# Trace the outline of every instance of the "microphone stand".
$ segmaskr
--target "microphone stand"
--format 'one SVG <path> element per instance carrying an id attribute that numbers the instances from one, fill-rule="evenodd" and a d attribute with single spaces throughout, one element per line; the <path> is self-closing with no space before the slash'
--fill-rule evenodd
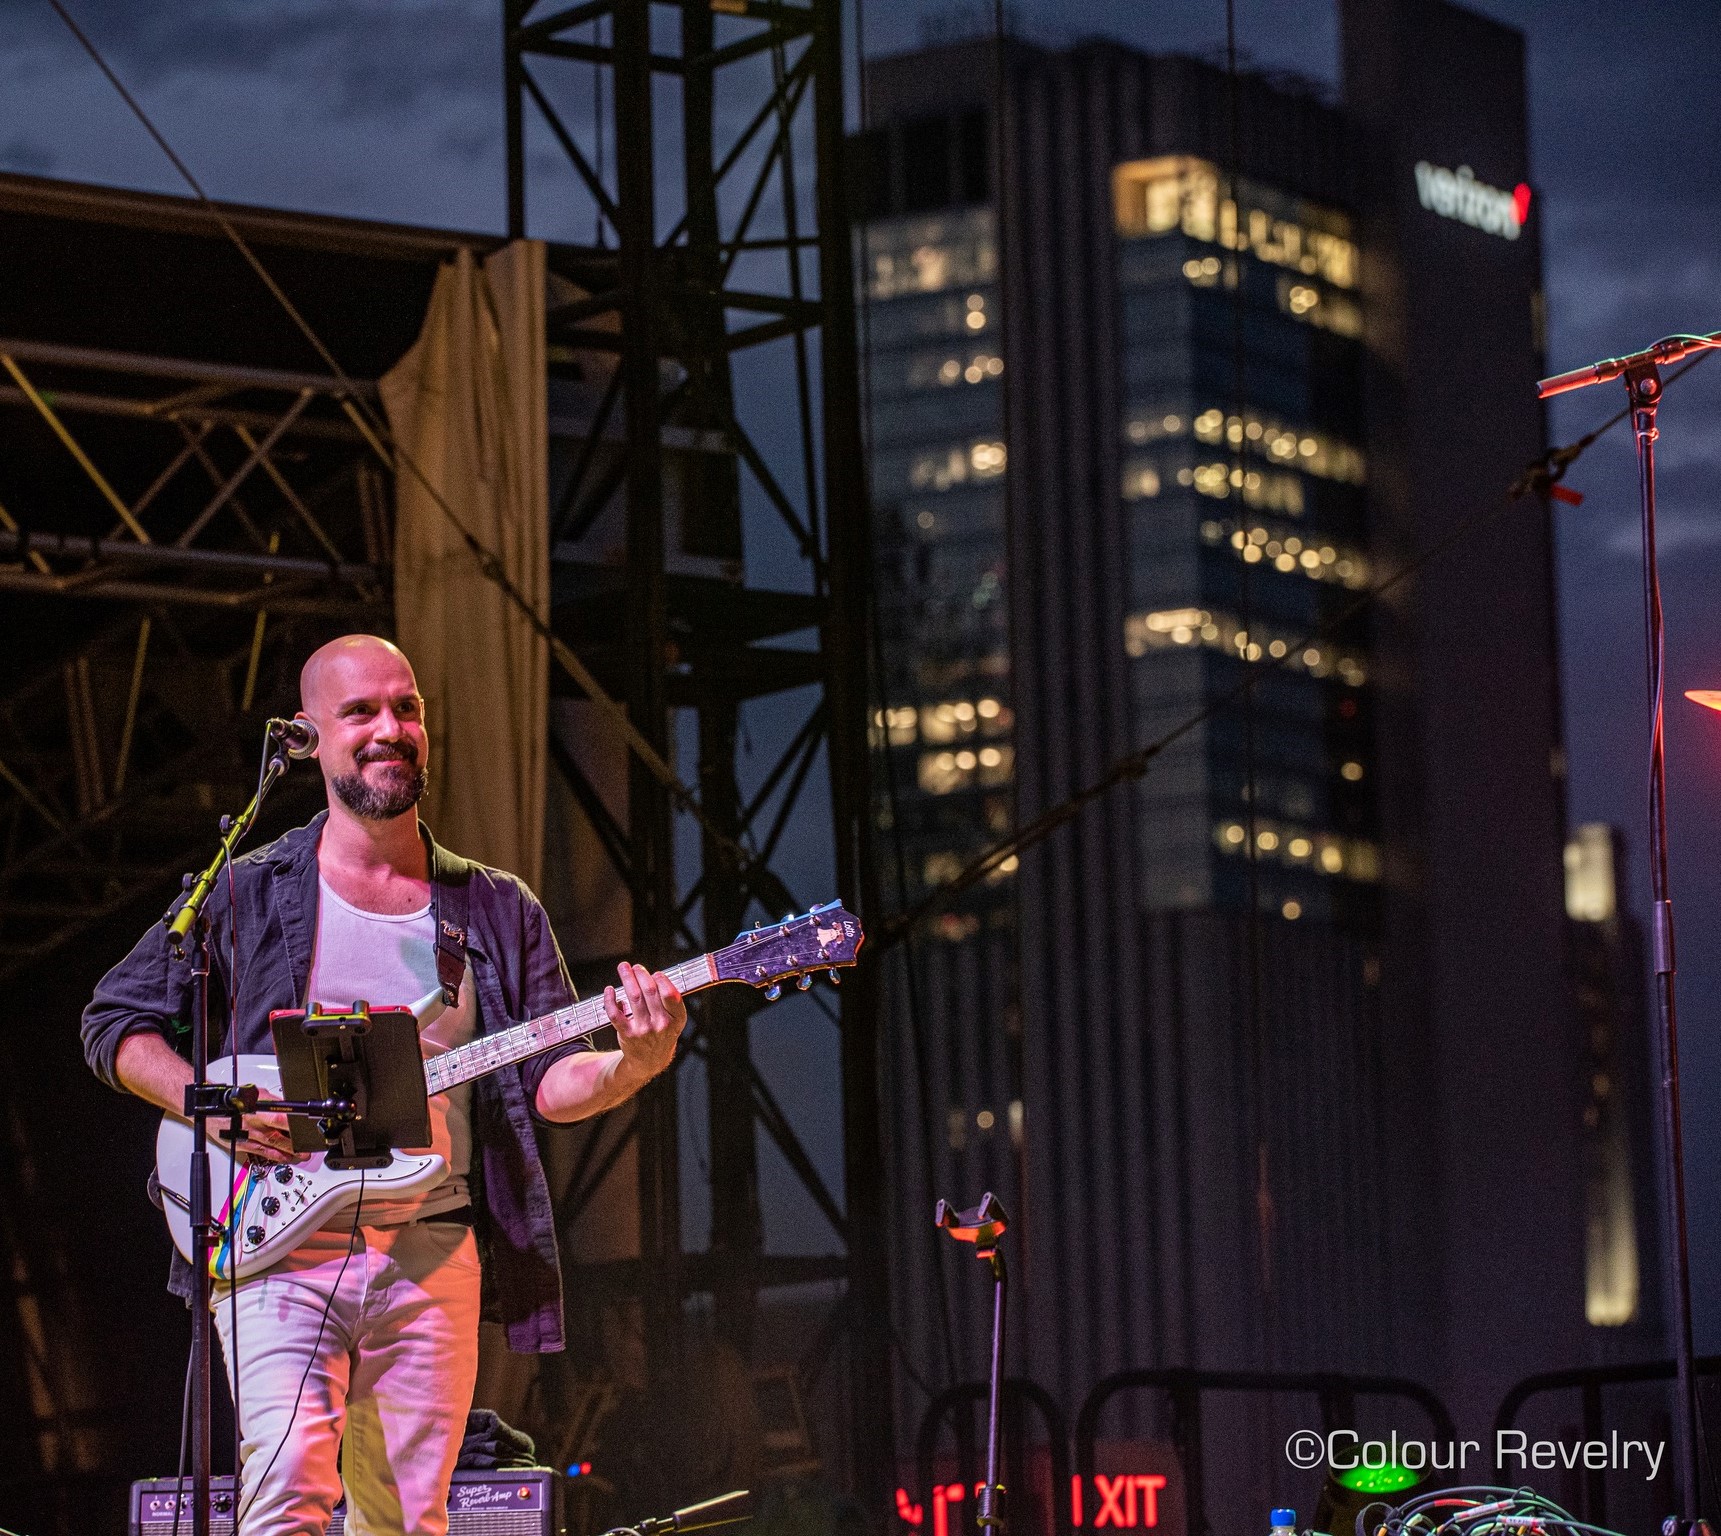
<path id="1" fill-rule="evenodd" d="M 1665 1259 L 1672 1283 L 1681 1515 L 1664 1523 L 1664 1536 L 1709 1530 L 1701 1517 L 1697 1385 L 1694 1357 L 1690 1271 L 1679 1082 L 1673 911 L 1669 893 L 1664 736 L 1664 628 L 1656 545 L 1655 444 L 1658 436 L 1657 413 L 1664 387 L 1659 368 L 1704 348 L 1721 346 L 1721 335 L 1671 337 L 1631 356 L 1610 359 L 1539 382 L 1539 399 L 1624 376 L 1637 453 L 1642 531 L 1648 691 L 1650 711 L 1649 844 L 1652 905 L 1652 952 L 1662 1060 L 1661 1125 L 1667 1160 Z"/>
<path id="2" fill-rule="evenodd" d="M 190 1355 L 191 1392 L 192 1536 L 210 1536 L 211 1393 L 211 1257 L 214 1245 L 211 1172 L 207 1141 L 209 1120 L 226 1118 L 224 1138 L 234 1145 L 242 1132 L 243 1103 L 237 1087 L 208 1081 L 208 989 L 210 973 L 210 924 L 203 907 L 222 870 L 253 825 L 265 796 L 288 767 L 285 752 L 271 729 L 270 756 L 251 802 L 237 818 L 222 816 L 220 851 L 197 878 L 184 877 L 189 893 L 179 909 L 164 916 L 165 937 L 175 959 L 191 960 L 192 1083 L 185 1088 L 184 1111 L 193 1129 L 189 1193 L 192 1242 L 191 1348 Z"/>
<path id="3" fill-rule="evenodd" d="M 1007 1271 L 1000 1243 L 1008 1228 L 1007 1213 L 993 1194 L 987 1191 L 974 1209 L 960 1212 L 943 1199 L 936 1202 L 934 1224 L 950 1233 L 955 1240 L 975 1244 L 976 1258 L 988 1264 L 993 1280 L 993 1320 L 989 1377 L 988 1416 L 985 1481 L 979 1492 L 976 1522 L 982 1536 L 1007 1536 L 1003 1500 L 1006 1490 L 999 1477 L 1000 1423 L 1007 1287 Z"/>

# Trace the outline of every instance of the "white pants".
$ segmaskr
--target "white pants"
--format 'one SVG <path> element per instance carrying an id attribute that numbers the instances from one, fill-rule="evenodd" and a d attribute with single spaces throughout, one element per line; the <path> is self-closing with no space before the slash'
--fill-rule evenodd
<path id="1" fill-rule="evenodd" d="M 234 1314 L 237 1310 L 238 1407 L 242 1441 L 241 1536 L 323 1536 L 344 1480 L 350 1536 L 445 1536 L 447 1495 L 476 1381 L 480 1266 L 470 1227 L 433 1221 L 392 1228 L 320 1231 L 278 1265 L 232 1289 L 216 1286 L 213 1309 L 232 1388 L 234 1380 Z"/>

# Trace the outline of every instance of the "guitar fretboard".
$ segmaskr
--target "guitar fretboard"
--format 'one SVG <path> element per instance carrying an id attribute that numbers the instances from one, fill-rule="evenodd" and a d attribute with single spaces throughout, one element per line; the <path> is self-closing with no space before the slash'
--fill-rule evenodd
<path id="1" fill-rule="evenodd" d="M 601 993 L 558 1011 L 505 1030 L 486 1035 L 428 1060 L 425 1065 L 427 1088 L 431 1094 L 441 1093 L 498 1069 L 590 1035 L 609 1024 Z M 717 984 L 719 978 L 713 956 L 708 953 L 669 968 L 664 973 L 683 995 Z"/>

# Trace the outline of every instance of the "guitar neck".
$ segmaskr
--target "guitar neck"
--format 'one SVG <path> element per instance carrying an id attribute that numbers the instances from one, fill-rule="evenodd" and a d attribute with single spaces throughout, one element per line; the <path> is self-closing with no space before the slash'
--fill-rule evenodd
<path id="1" fill-rule="evenodd" d="M 425 1065 L 428 1092 L 441 1093 L 496 1070 L 591 1035 L 610 1023 L 600 994 L 532 1021 L 483 1036 L 428 1060 Z M 714 955 L 708 953 L 669 968 L 664 974 L 684 996 L 717 984 L 720 979 Z"/>

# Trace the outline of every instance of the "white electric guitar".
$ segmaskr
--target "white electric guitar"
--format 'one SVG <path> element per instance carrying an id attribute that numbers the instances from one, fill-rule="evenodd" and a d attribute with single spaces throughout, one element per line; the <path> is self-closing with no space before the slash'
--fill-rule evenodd
<path id="1" fill-rule="evenodd" d="M 274 1264 L 361 1195 L 369 1198 L 397 1198 L 427 1191 L 442 1181 L 445 1165 L 439 1154 L 396 1151 L 388 1166 L 361 1171 L 328 1168 L 320 1152 L 292 1165 L 233 1158 L 212 1132 L 222 1122 L 211 1122 L 213 1216 L 218 1229 L 209 1269 L 217 1280 L 243 1279 Z M 724 948 L 669 968 L 665 973 L 683 995 L 730 981 L 755 986 L 773 1001 L 789 979 L 805 991 L 817 972 L 853 965 L 864 937 L 858 920 L 834 902 L 769 927 L 757 927 Z M 480 1037 L 425 1061 L 427 1091 L 433 1095 L 598 1031 L 609 1023 L 600 994 L 538 1019 Z M 165 1115 L 157 1138 L 157 1177 L 172 1238 L 181 1255 L 193 1259 L 189 1191 L 194 1132 L 186 1117 Z M 212 1082 L 255 1084 L 266 1099 L 280 1098 L 281 1082 L 274 1055 L 246 1054 L 210 1062 Z M 220 1192 L 228 1169 L 232 1174 L 224 1202 Z"/>

